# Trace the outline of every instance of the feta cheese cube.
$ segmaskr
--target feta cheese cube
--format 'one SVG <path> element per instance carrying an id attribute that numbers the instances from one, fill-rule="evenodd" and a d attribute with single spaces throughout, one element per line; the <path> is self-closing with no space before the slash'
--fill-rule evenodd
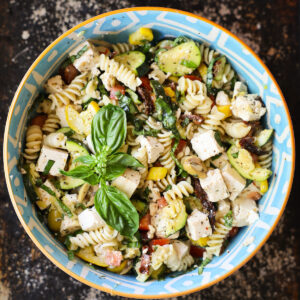
<path id="1" fill-rule="evenodd" d="M 215 133 L 213 130 L 209 130 L 202 133 L 199 133 L 195 135 L 194 136 L 191 140 L 192 147 L 193 149 L 202 161 L 203 161 L 220 153 L 223 152 L 223 148 L 219 145 L 215 138 Z"/>
<path id="2" fill-rule="evenodd" d="M 233 201 L 242 191 L 245 187 L 246 183 L 246 180 L 232 167 L 229 163 L 224 167 L 222 168 L 221 172 L 226 185 L 230 195 L 229 199 Z"/>
<path id="3" fill-rule="evenodd" d="M 241 194 L 238 198 L 234 200 L 232 204 L 233 216 L 233 222 L 234 226 L 236 226 L 241 227 L 250 225 L 256 221 L 259 217 L 258 212 L 258 208 L 255 201 L 247 198 L 245 197 Z"/>
<path id="4" fill-rule="evenodd" d="M 226 153 L 222 153 L 221 155 L 216 158 L 212 158 L 211 160 L 211 164 L 215 167 L 221 169 L 229 162 L 228 157 Z"/>
<path id="5" fill-rule="evenodd" d="M 220 200 L 218 203 L 218 208 L 216 214 L 216 220 L 217 220 L 225 216 L 230 210 L 230 201 L 228 200 Z"/>
<path id="6" fill-rule="evenodd" d="M 96 210 L 94 206 L 93 208 L 90 208 L 86 209 L 79 214 L 78 217 L 79 223 L 83 231 L 90 231 L 95 230 L 106 225 L 105 221 L 104 221 Z"/>
<path id="7" fill-rule="evenodd" d="M 60 229 L 61 235 L 64 236 L 68 234 L 72 233 L 80 229 L 81 228 L 78 219 L 78 217 L 76 216 L 71 217 L 71 218 L 65 215 L 62 221 Z"/>
<path id="8" fill-rule="evenodd" d="M 247 94 L 247 87 L 243 82 L 239 81 L 237 81 L 234 86 L 233 97 L 234 100 L 236 97 L 240 95 L 244 95 Z"/>
<path id="9" fill-rule="evenodd" d="M 38 207 L 43 210 L 48 207 L 55 201 L 55 197 L 52 196 L 47 192 L 43 189 L 39 187 L 38 189 L 37 187 L 37 192 L 39 199 L 37 202 Z M 56 195 L 58 199 L 61 195 L 60 191 L 56 189 L 54 185 L 52 184 L 50 180 L 47 179 L 44 183 L 45 186 L 49 188 L 56 194 Z"/>
<path id="10" fill-rule="evenodd" d="M 228 105 L 232 104 L 231 103 L 228 95 L 223 91 L 219 91 L 216 97 L 216 104 L 219 105 L 223 106 Z"/>
<path id="11" fill-rule="evenodd" d="M 187 219 L 186 229 L 189 236 L 192 240 L 196 241 L 200 239 L 202 237 L 206 237 L 211 235 L 212 233 L 212 229 L 207 215 L 203 213 L 196 209 L 192 212 L 192 213 Z"/>
<path id="12" fill-rule="evenodd" d="M 60 169 L 64 170 L 68 157 L 68 152 L 63 150 L 52 148 L 48 146 L 44 145 L 43 144 L 39 158 L 37 162 L 36 170 L 40 172 L 43 172 L 49 160 L 53 160 L 55 162 L 54 163 L 49 172 L 50 175 L 55 176 L 59 176 L 61 175 L 59 171 Z"/>
<path id="13" fill-rule="evenodd" d="M 266 113 L 266 109 L 263 105 L 260 96 L 259 96 L 255 94 L 248 94 L 250 95 L 242 96 L 238 96 L 232 103 L 231 109 L 233 114 L 233 116 L 240 118 L 244 121 L 254 121 L 258 120 Z"/>
<path id="14" fill-rule="evenodd" d="M 87 41 L 82 44 L 81 44 L 70 53 L 70 56 L 77 55 L 82 50 L 86 48 L 86 49 L 79 58 L 75 59 L 73 63 L 74 67 L 82 73 L 82 72 L 86 72 L 91 70 L 96 64 L 99 57 L 99 53 L 95 46 L 88 41 Z"/>
<path id="15" fill-rule="evenodd" d="M 221 173 L 219 169 L 216 169 L 208 171 L 207 176 L 207 177 L 203 179 L 199 179 L 202 187 L 205 191 L 208 197 L 208 200 L 212 202 L 216 202 L 225 199 L 229 197 L 229 194 L 225 183 Z"/>
<path id="16" fill-rule="evenodd" d="M 147 152 L 148 156 L 148 163 L 154 163 L 159 157 L 164 150 L 164 146 L 159 142 L 157 138 L 149 136 L 145 137 L 146 136 L 139 136 L 137 139 L 137 140 L 141 145 L 141 147 L 146 147 Z"/>
<path id="17" fill-rule="evenodd" d="M 57 75 L 53 77 L 52 77 L 48 80 L 44 86 L 45 89 L 47 93 L 52 94 L 58 93 L 63 91 L 64 85 L 65 85 L 63 80 L 62 79 L 61 75 Z"/>
<path id="18" fill-rule="evenodd" d="M 123 174 L 112 181 L 112 186 L 116 187 L 123 192 L 130 198 L 135 191 L 139 184 L 141 178 L 141 174 L 137 171 L 130 169 L 126 169 L 124 173 Z"/>

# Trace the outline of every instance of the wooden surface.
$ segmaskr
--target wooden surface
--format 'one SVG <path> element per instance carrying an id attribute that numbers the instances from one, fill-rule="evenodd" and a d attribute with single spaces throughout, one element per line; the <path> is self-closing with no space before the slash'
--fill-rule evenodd
<path id="1" fill-rule="evenodd" d="M 287 100 L 294 122 L 296 137 L 300 130 L 299 119 L 300 111 L 299 24 L 299 4 L 297 0 L 229 0 L 219 1 L 173 0 L 159 1 L 155 0 L 133 1 L 124 0 L 88 1 L 73 0 L 21 1 L 16 0 L 6 1 L 0 0 L 0 97 L 1 101 L 0 118 L 1 132 L 4 132 L 5 120 L 11 100 L 21 79 L 29 67 L 42 50 L 60 34 L 83 20 L 107 11 L 132 6 L 166 6 L 189 11 L 205 17 L 229 29 L 247 43 L 265 62 L 278 81 Z M 300 279 L 299 259 L 300 249 L 299 243 L 300 201 L 299 174 L 296 173 L 293 190 L 285 212 L 278 226 L 262 250 L 246 265 L 233 275 L 220 283 L 203 291 L 181 298 L 199 299 L 299 299 Z M 3 172 L 1 168 L 0 193 L 0 300 L 13 299 L 79 299 L 110 299 L 114 297 L 83 285 L 67 275 L 45 258 L 26 235 L 17 218 L 10 202 L 6 187 Z M 3 137 L 1 133 L 1 145 Z"/>

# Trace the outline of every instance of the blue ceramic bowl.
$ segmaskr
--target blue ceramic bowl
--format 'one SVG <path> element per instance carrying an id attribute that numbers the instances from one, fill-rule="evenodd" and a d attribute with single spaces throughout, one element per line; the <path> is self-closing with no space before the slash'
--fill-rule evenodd
<path id="1" fill-rule="evenodd" d="M 275 80 L 268 69 L 249 47 L 232 34 L 218 25 L 190 13 L 164 8 L 133 8 L 115 11 L 98 16 L 82 23 L 65 33 L 56 40 L 37 58 L 24 77 L 18 89 L 11 105 L 7 120 L 4 142 L 4 163 L 6 180 L 12 203 L 19 218 L 26 231 L 37 246 L 53 263 L 70 275 L 82 282 L 104 291 L 128 297 L 147 298 L 173 297 L 193 292 L 207 287 L 227 277 L 248 261 L 261 247 L 270 235 L 284 210 L 290 191 L 293 177 L 295 158 L 294 138 L 291 120 L 285 100 Z M 152 281 L 144 283 L 137 282 L 134 276 L 122 276 L 102 270 L 95 270 L 79 259 L 69 261 L 64 247 L 53 237 L 48 229 L 39 221 L 34 207 L 26 195 L 21 174 L 18 170 L 17 164 L 24 141 L 24 130 L 28 117 L 28 111 L 47 78 L 53 74 L 64 60 L 69 52 L 85 39 L 103 39 L 109 42 L 127 42 L 129 34 L 143 25 L 152 28 L 156 39 L 161 39 L 167 36 L 187 35 L 195 40 L 208 42 L 214 48 L 226 55 L 235 69 L 246 81 L 251 92 L 260 94 L 268 109 L 268 113 L 265 120 L 267 126 L 274 128 L 276 132 L 274 142 L 273 173 L 277 176 L 272 177 L 269 190 L 259 202 L 260 212 L 260 219 L 251 226 L 243 228 L 230 244 L 228 250 L 219 257 L 215 258 L 205 269 L 202 275 L 198 275 L 196 270 L 175 278 L 168 277 L 163 281 Z M 254 237 L 254 241 L 247 247 L 243 246 L 243 242 L 250 237 Z"/>

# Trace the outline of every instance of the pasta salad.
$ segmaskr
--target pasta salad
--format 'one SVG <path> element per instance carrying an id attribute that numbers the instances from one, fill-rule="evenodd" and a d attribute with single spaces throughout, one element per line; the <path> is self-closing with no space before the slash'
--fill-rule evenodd
<path id="1" fill-rule="evenodd" d="M 139 281 L 150 279 L 160 279 L 171 273 L 177 275 L 197 267 L 200 275 L 203 269 L 215 256 L 219 256 L 241 227 L 253 224 L 259 217 L 257 202 L 268 189 L 268 179 L 271 175 L 273 129 L 266 129 L 260 119 L 266 114 L 266 108 L 259 95 L 249 93 L 246 83 L 241 80 L 226 57 L 204 43 L 199 43 L 185 36 L 154 42 L 152 29 L 140 28 L 129 36 L 129 43 L 110 44 L 99 40 L 88 40 L 72 51 L 55 76 L 51 77 L 45 84 L 44 89 L 35 102 L 35 113 L 27 128 L 25 147 L 21 161 L 21 168 L 27 193 L 38 208 L 41 216 L 56 238 L 66 246 L 70 260 L 75 255 L 93 265 L 120 274 L 134 273 Z"/>

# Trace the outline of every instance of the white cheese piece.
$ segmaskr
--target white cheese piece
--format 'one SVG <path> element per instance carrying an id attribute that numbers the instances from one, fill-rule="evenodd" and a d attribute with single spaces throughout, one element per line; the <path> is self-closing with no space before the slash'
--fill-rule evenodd
<path id="1" fill-rule="evenodd" d="M 44 142 L 43 140 L 44 145 L 51 147 L 60 148 L 65 148 L 66 140 L 67 142 L 67 137 L 61 132 L 54 132 L 49 134 L 44 137 Z"/>
<path id="2" fill-rule="evenodd" d="M 63 91 L 64 85 L 65 85 L 63 79 L 62 81 L 62 77 L 59 75 L 55 75 L 57 76 L 52 77 L 48 80 L 44 86 L 45 89 L 47 93 L 52 94 L 58 93 Z"/>
<path id="3" fill-rule="evenodd" d="M 104 73 L 100 76 L 100 80 L 101 79 L 104 86 L 106 90 L 110 91 L 116 84 L 116 79 L 112 74 L 108 73 L 104 72 L 106 73 Z"/>
<path id="4" fill-rule="evenodd" d="M 220 200 L 218 203 L 218 207 L 215 218 L 217 219 L 215 220 L 218 220 L 226 215 L 230 210 L 230 201 L 226 200 Z"/>
<path id="5" fill-rule="evenodd" d="M 196 241 L 200 239 L 198 238 L 210 236 L 212 233 L 212 229 L 207 215 L 199 211 L 199 210 L 195 209 L 192 213 L 187 219 L 186 229 L 188 234 L 191 239 Z"/>
<path id="6" fill-rule="evenodd" d="M 202 133 L 199 133 L 195 135 L 194 136 L 191 140 L 192 147 L 193 149 L 202 161 L 203 161 L 220 153 L 223 152 L 223 148 L 219 145 L 215 138 L 215 133 L 213 130 L 209 130 Z"/>
<path id="7" fill-rule="evenodd" d="M 65 110 L 66 106 L 57 106 L 56 109 L 56 114 L 59 118 L 60 119 L 60 123 L 61 127 L 69 127 L 68 123 L 66 119 L 66 114 Z"/>
<path id="8" fill-rule="evenodd" d="M 145 137 L 146 136 L 139 136 L 137 139 L 137 140 L 141 145 L 141 147 L 146 147 L 147 152 L 148 156 L 148 163 L 154 163 L 159 157 L 164 150 L 164 146 L 159 142 L 157 138 L 149 136 Z"/>
<path id="9" fill-rule="evenodd" d="M 37 194 L 38 194 L 40 201 L 44 202 L 44 204 L 43 206 L 39 206 L 40 208 L 43 207 L 44 210 L 45 208 L 49 207 L 55 200 L 56 202 L 55 197 L 52 196 L 47 192 L 43 189 L 39 187 L 37 190 Z M 49 188 L 56 194 L 56 195 L 58 199 L 61 195 L 60 191 L 57 189 L 55 187 L 48 178 L 44 183 L 45 186 Z"/>
<path id="10" fill-rule="evenodd" d="M 61 175 L 59 171 L 64 170 L 68 157 L 68 152 L 63 150 L 52 148 L 45 145 L 43 145 L 39 158 L 37 163 L 36 170 L 40 172 L 43 172 L 49 160 L 53 160 L 55 162 L 54 163 L 49 172 L 50 175 L 55 176 L 59 176 Z"/>
<path id="11" fill-rule="evenodd" d="M 234 100 L 236 97 L 240 95 L 244 95 L 247 94 L 247 87 L 243 82 L 239 81 L 237 81 L 234 86 L 233 97 Z"/>
<path id="12" fill-rule="evenodd" d="M 229 163 L 224 167 L 223 167 L 221 171 L 223 179 L 224 179 L 225 183 L 230 194 L 229 199 L 233 201 L 242 191 L 245 187 L 246 183 L 246 180 L 232 167 Z"/>
<path id="13" fill-rule="evenodd" d="M 211 159 L 211 164 L 215 167 L 221 169 L 226 165 L 229 161 L 228 157 L 226 153 L 222 153 L 220 156 L 214 159 Z"/>
<path id="14" fill-rule="evenodd" d="M 244 198 L 241 194 L 237 199 L 233 201 L 232 205 L 233 215 L 233 222 L 234 226 L 243 227 L 243 226 L 247 226 L 255 222 L 259 217 L 258 213 L 258 209 L 255 201 L 250 199 Z"/>
<path id="15" fill-rule="evenodd" d="M 83 72 L 87 72 L 91 70 L 95 66 L 98 61 L 99 57 L 99 53 L 95 46 L 88 41 L 87 41 L 82 44 L 81 44 L 75 49 L 70 53 L 70 56 L 76 55 L 85 47 L 87 47 L 87 50 L 78 58 L 73 62 L 74 67 L 82 73 Z"/>
<path id="16" fill-rule="evenodd" d="M 260 119 L 266 112 L 266 107 L 263 107 L 260 96 L 253 94 L 248 94 L 250 95 L 243 96 L 239 96 L 232 102 L 231 111 L 232 109 L 233 116 L 240 118 L 244 121 L 255 121 Z"/>
<path id="17" fill-rule="evenodd" d="M 90 231 L 95 230 L 101 227 L 105 226 L 106 223 L 104 221 L 96 210 L 94 206 L 93 208 L 90 208 L 86 209 L 79 214 L 78 217 L 79 222 L 82 229 L 82 230 L 86 231 Z"/>
<path id="18" fill-rule="evenodd" d="M 71 217 L 71 218 L 66 215 L 65 215 L 62 221 L 60 229 L 61 235 L 64 236 L 71 233 L 76 231 L 80 229 L 81 227 L 78 220 L 77 216 L 75 216 Z"/>
<path id="19" fill-rule="evenodd" d="M 156 231 L 154 226 L 150 225 L 149 224 L 149 229 L 147 233 L 148 240 L 149 239 L 153 239 L 155 234 L 155 230 Z"/>
<path id="20" fill-rule="evenodd" d="M 178 259 L 180 260 L 189 253 L 189 246 L 185 243 L 177 240 L 177 241 L 172 242 L 173 247 L 175 250 L 177 254 Z"/>
<path id="21" fill-rule="evenodd" d="M 208 200 L 212 202 L 216 202 L 225 199 L 229 197 L 229 194 L 226 185 L 219 169 L 216 169 L 208 171 L 207 176 L 206 178 L 200 179 L 200 183 L 202 187 L 205 191 L 208 197 Z"/>
<path id="22" fill-rule="evenodd" d="M 228 95 L 223 91 L 219 91 L 216 97 L 216 104 L 221 106 L 230 105 L 231 103 Z"/>
<path id="23" fill-rule="evenodd" d="M 130 169 L 126 169 L 124 173 L 123 174 L 112 181 L 112 186 L 116 187 L 123 192 L 130 198 L 135 191 L 139 184 L 141 178 L 141 174 L 137 171 Z"/>

